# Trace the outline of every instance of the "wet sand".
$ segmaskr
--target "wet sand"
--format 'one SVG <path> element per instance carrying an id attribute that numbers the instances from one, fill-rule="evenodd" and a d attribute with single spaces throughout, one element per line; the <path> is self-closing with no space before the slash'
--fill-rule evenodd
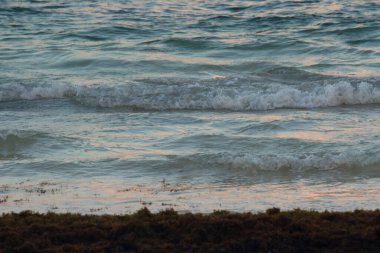
<path id="1" fill-rule="evenodd" d="M 234 212 L 259 212 L 278 205 L 283 210 L 291 210 L 297 208 L 308 210 L 351 211 L 362 208 L 373 210 L 379 207 L 378 197 L 380 193 L 379 180 L 370 180 L 366 184 L 358 182 L 358 188 L 353 184 L 342 184 L 338 182 L 334 182 L 323 184 L 313 184 L 306 181 L 296 181 L 287 183 L 241 184 L 234 182 L 223 182 L 214 184 L 187 182 L 180 182 L 172 180 L 126 180 L 109 177 L 70 180 L 58 178 L 47 178 L 43 179 L 37 178 L 2 178 L 0 185 L 0 213 L 20 212 L 26 210 L 42 213 L 51 212 L 61 213 L 102 214 L 131 214 L 144 207 L 149 208 L 153 213 L 170 208 L 180 213 L 190 212 L 195 213 L 211 213 L 215 210 L 226 210 Z"/>

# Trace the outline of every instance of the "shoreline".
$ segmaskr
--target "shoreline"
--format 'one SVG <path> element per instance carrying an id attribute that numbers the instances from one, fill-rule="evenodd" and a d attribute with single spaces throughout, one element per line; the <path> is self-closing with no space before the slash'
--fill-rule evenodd
<path id="1" fill-rule="evenodd" d="M 380 210 L 356 210 L 351 212 L 311 211 L 296 209 L 289 211 L 282 211 L 278 208 L 272 208 L 260 213 L 235 213 L 227 211 L 215 211 L 211 214 L 189 213 L 180 214 L 171 209 L 152 214 L 146 207 L 133 214 L 121 215 L 87 215 L 70 213 L 64 214 L 48 213 L 42 214 L 25 211 L 18 213 L 3 213 L 0 217 L 0 252 L 178 252 L 380 252 Z"/>
<path id="2" fill-rule="evenodd" d="M 366 209 L 373 210 L 379 208 L 378 196 L 380 192 L 378 179 L 359 180 L 354 184 L 342 184 L 338 182 L 312 183 L 302 180 L 284 183 L 237 184 L 239 182 L 208 183 L 170 179 L 165 181 L 143 178 L 139 180 L 118 179 L 114 177 L 106 177 L 86 179 L 60 179 L 44 177 L 40 178 L 15 178 L 3 177 L 0 183 L 0 213 L 21 212 L 25 210 L 42 213 L 52 212 L 59 213 L 106 214 L 131 214 L 146 206 L 154 213 L 170 208 L 180 213 L 211 213 L 215 210 L 225 210 L 233 212 L 259 212 L 278 205 L 284 210 L 291 210 L 296 208 L 321 211 L 351 211 L 365 207 Z"/>

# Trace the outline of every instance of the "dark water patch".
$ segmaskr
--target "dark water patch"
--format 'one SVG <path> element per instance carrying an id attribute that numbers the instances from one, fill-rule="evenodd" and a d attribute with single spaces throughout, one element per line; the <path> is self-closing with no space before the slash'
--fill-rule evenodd
<path id="1" fill-rule="evenodd" d="M 4 130 L 0 131 L 0 155 L 3 160 L 14 160 L 14 170 L 16 174 L 19 162 L 22 168 L 24 163 L 28 163 L 29 169 L 33 167 L 32 165 L 33 161 L 41 166 L 36 169 L 42 169 L 43 165 L 42 161 L 44 156 L 54 159 L 53 157 L 60 152 L 65 152 L 70 149 L 78 148 L 82 144 L 82 140 L 79 138 L 66 137 L 66 136 L 45 132 L 30 130 Z M 9 164 L 7 169 L 13 171 L 11 164 Z M 50 131 L 47 128 L 46 131 Z"/>
<path id="2" fill-rule="evenodd" d="M 115 26 L 110 26 L 93 29 L 87 32 L 87 34 L 91 34 L 101 36 L 120 36 L 139 35 L 147 35 L 152 33 L 154 31 L 146 29 L 145 29 L 141 27 L 133 26 L 127 26 L 113 25 Z"/>
<path id="3" fill-rule="evenodd" d="M 114 14 L 125 14 L 127 16 L 132 16 L 130 15 L 136 12 L 136 9 L 131 7 L 129 7 L 125 6 L 127 7 L 120 9 L 109 9 L 108 12 Z"/>
<path id="4" fill-rule="evenodd" d="M 45 13 L 46 14 L 41 8 L 29 7 L 13 6 L 15 7 L 7 7 L 0 9 L 0 13 L 11 14 L 17 15 L 18 14 L 28 14 L 37 15 Z"/>
<path id="5" fill-rule="evenodd" d="M 2 130 L 0 133 L 0 160 L 16 159 L 20 159 L 24 157 L 24 153 L 26 149 L 30 148 L 37 142 L 43 138 L 47 136 L 42 133 L 28 131 L 8 130 Z"/>
<path id="6" fill-rule="evenodd" d="M 27 131 L 9 130 L 3 130 L 1 131 L 0 132 L 0 147 L 4 148 L 5 147 L 11 146 L 26 145 L 34 143 L 36 139 L 40 137 L 44 137 L 44 134 L 40 133 Z"/>
<path id="7" fill-rule="evenodd" d="M 12 150 L 11 152 L 7 151 L 6 152 L 2 151 L 1 152 L 1 147 L 0 150 L 0 161 L 9 161 L 14 160 L 14 161 L 18 160 L 25 159 L 28 157 L 22 154 L 20 154 L 14 153 Z"/>
<path id="8" fill-rule="evenodd" d="M 261 26 L 266 26 L 275 27 L 288 25 L 289 26 L 299 24 L 301 20 L 304 26 L 310 23 L 314 22 L 314 20 L 317 16 L 312 15 L 300 14 L 296 15 L 294 14 L 292 15 L 287 15 L 279 16 L 281 15 L 273 16 L 258 16 L 247 19 L 242 21 L 241 24 L 247 24 Z"/>
<path id="9" fill-rule="evenodd" d="M 197 50 L 201 51 L 220 47 L 220 46 L 224 44 L 219 42 L 215 43 L 215 38 L 211 37 L 200 37 L 182 38 L 176 37 L 178 38 L 171 38 L 163 40 L 162 43 L 166 44 L 168 47 L 173 48 L 171 47 L 193 50 Z"/>
<path id="10" fill-rule="evenodd" d="M 239 50 L 244 50 L 246 53 L 259 55 L 268 53 L 269 52 L 274 52 L 284 54 L 293 55 L 295 51 L 299 54 L 305 53 L 310 51 L 311 45 L 310 43 L 300 40 L 295 40 L 291 39 L 283 41 L 279 41 L 274 39 L 266 39 L 256 38 L 251 41 L 242 43 L 237 43 L 233 45 L 224 47 L 226 49 Z"/>
<path id="11" fill-rule="evenodd" d="M 94 59 L 81 59 L 64 61 L 57 64 L 54 64 L 53 67 L 64 68 L 76 68 L 74 69 L 80 68 L 84 68 L 89 67 L 93 64 L 96 63 L 97 59 L 93 58 Z"/>
<path id="12" fill-rule="evenodd" d="M 101 34 L 84 33 L 68 33 L 64 34 L 61 34 L 57 36 L 57 39 L 71 39 L 75 40 L 76 39 L 92 41 L 104 41 L 109 39 L 109 37 L 102 36 Z"/>
<path id="13" fill-rule="evenodd" d="M 207 19 L 203 20 L 204 21 L 218 21 L 223 22 L 233 20 L 239 20 L 239 18 L 235 16 L 231 15 L 216 15 L 218 16 L 213 16 Z"/>
<path id="14" fill-rule="evenodd" d="M 237 26 L 238 22 L 241 22 L 241 18 L 230 15 L 221 15 L 217 16 L 212 16 L 207 18 L 201 19 L 186 26 L 187 28 L 194 29 L 202 29 L 212 32 L 210 31 L 214 31 L 216 32 L 222 30 L 234 30 L 233 28 Z"/>
<path id="15" fill-rule="evenodd" d="M 327 33 L 344 36 L 363 36 L 367 34 L 369 35 L 373 35 L 370 33 L 380 31 L 380 26 L 374 25 L 370 25 L 372 26 L 360 26 L 345 28 L 335 29 L 327 31 L 324 31 Z"/>
<path id="16" fill-rule="evenodd" d="M 68 7 L 68 5 L 64 3 L 60 4 L 52 5 L 46 5 L 42 7 L 45 9 L 51 10 L 58 9 L 63 9 Z"/>
<path id="17" fill-rule="evenodd" d="M 21 41 L 27 41 L 28 39 L 28 41 L 32 38 L 29 36 L 19 36 L 9 35 L 11 36 L 4 35 L 4 37 L 0 38 L 0 41 L 10 41 L 14 42 Z M 21 49 L 16 50 L 18 51 Z M 35 35 L 37 34 L 32 34 Z"/>
<path id="18" fill-rule="evenodd" d="M 226 9 L 230 11 L 235 13 L 236 12 L 242 12 L 247 10 L 252 7 L 250 6 L 229 6 L 231 7 L 226 7 Z"/>
<path id="19" fill-rule="evenodd" d="M 143 45 L 147 45 L 159 43 L 163 40 L 160 39 L 148 39 L 150 40 L 146 40 L 138 44 Z"/>

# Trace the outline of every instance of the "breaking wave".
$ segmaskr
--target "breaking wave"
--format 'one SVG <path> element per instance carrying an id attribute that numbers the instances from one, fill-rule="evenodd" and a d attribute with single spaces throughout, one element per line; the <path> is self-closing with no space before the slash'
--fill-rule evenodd
<path id="1" fill-rule="evenodd" d="M 7 142 L 5 141 L 13 140 L 32 139 L 32 137 L 38 135 L 38 133 L 29 131 L 11 130 L 0 130 L 0 143 Z"/>
<path id="2" fill-rule="evenodd" d="M 244 111 L 269 110 L 283 108 L 314 108 L 347 105 L 359 105 L 380 103 L 380 88 L 371 82 L 361 82 L 339 81 L 334 83 L 306 85 L 273 84 L 258 84 L 246 83 L 232 80 L 228 80 L 222 83 L 200 82 L 186 83 L 134 82 L 122 85 L 106 86 L 102 85 L 84 86 L 68 84 L 50 85 L 41 85 L 33 86 L 22 84 L 4 86 L 0 87 L 0 101 L 28 100 L 62 98 L 68 98 L 88 106 L 111 107 L 128 107 L 137 109 L 156 110 L 221 110 Z"/>
<path id="3" fill-rule="evenodd" d="M 345 152 L 328 153 L 324 154 L 320 153 L 302 154 L 298 155 L 277 154 L 259 155 L 247 153 L 237 154 L 224 153 L 212 154 L 198 154 L 182 157 L 175 157 L 175 160 L 180 164 L 187 164 L 191 166 L 224 168 L 231 169 L 241 169 L 253 171 L 278 171 L 282 169 L 296 171 L 306 171 L 311 169 L 326 170 L 364 168 L 374 166 L 378 166 L 380 163 L 380 156 L 377 152 L 359 151 L 349 151 Z"/>
<path id="4" fill-rule="evenodd" d="M 0 130 L 0 150 L 3 149 L 12 147 L 12 148 L 20 146 L 25 146 L 33 143 L 38 139 L 44 137 L 44 134 L 42 133 L 32 131 L 14 130 Z"/>
<path id="5" fill-rule="evenodd" d="M 16 158 L 20 159 L 23 156 L 21 151 L 25 148 L 29 147 L 35 143 L 39 138 L 43 137 L 43 134 L 41 133 L 29 131 L 9 130 L 0 130 L 0 161 L 10 159 Z"/>

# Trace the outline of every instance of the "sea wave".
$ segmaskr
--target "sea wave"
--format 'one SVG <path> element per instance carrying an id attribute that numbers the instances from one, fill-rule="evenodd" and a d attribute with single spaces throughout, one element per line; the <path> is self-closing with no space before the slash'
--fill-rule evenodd
<path id="1" fill-rule="evenodd" d="M 229 153 L 207 154 L 197 154 L 181 157 L 174 157 L 174 159 L 179 165 L 186 164 L 186 166 L 208 168 L 223 168 L 236 170 L 240 169 L 252 171 L 276 171 L 285 170 L 298 171 L 302 172 L 314 169 L 321 170 L 358 169 L 362 169 L 380 165 L 380 156 L 378 153 L 370 151 L 359 150 L 357 151 L 353 151 L 329 153 L 314 153 L 294 155 L 292 154 L 255 154 L 247 153 L 233 154 Z"/>
<path id="2" fill-rule="evenodd" d="M 32 131 L 14 130 L 0 130 L 0 148 L 6 148 L 11 146 L 20 145 L 26 145 L 34 143 L 37 139 L 42 137 L 45 135 L 42 133 Z"/>
<path id="3" fill-rule="evenodd" d="M 204 82 L 133 82 L 121 85 L 102 85 L 84 86 L 69 84 L 47 85 L 34 85 L 16 84 L 0 87 L 0 101 L 28 100 L 62 98 L 69 98 L 87 106 L 108 107 L 128 107 L 136 109 L 157 110 L 219 110 L 246 111 L 269 110 L 283 108 L 315 108 L 348 105 L 360 105 L 380 103 L 380 88 L 374 83 L 363 81 L 359 82 L 345 81 L 337 81 L 333 83 L 298 85 L 272 83 L 268 84 L 263 83 L 259 84 L 245 83 L 241 80 L 226 80 L 218 83 Z"/>
<path id="4" fill-rule="evenodd" d="M 30 146 L 33 145 L 42 134 L 40 133 L 30 131 L 8 130 L 0 130 L 0 161 L 3 160 L 13 159 L 15 158 L 19 159 L 23 157 L 21 150 Z"/>

